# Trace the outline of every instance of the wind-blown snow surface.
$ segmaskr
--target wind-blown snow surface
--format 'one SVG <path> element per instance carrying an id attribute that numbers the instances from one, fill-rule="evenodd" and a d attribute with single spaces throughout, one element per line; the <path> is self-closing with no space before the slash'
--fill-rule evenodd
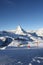
<path id="1" fill-rule="evenodd" d="M 20 48 L 13 50 L 0 50 L 0 65 L 43 65 L 43 49 L 41 48 L 35 49 L 37 48 L 33 49 L 18 49 Z"/>
<path id="2" fill-rule="evenodd" d="M 31 48 L 32 47 L 34 47 L 34 45 L 41 47 L 43 47 L 43 29 L 41 29 L 34 31 L 36 30 L 32 31 L 28 31 L 28 32 L 24 30 L 21 26 L 18 26 L 15 30 L 9 31 L 0 31 L 0 49 L 4 49 L 9 47 L 10 49 L 11 47 L 8 46 L 17 47 L 30 47 L 28 46 L 29 44 Z"/>

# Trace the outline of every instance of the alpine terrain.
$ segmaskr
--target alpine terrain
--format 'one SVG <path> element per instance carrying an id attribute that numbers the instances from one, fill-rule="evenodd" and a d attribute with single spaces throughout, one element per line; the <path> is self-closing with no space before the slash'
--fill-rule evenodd
<path id="1" fill-rule="evenodd" d="M 42 47 L 43 49 L 43 28 L 38 30 L 29 30 L 31 31 L 27 30 L 29 31 L 24 30 L 21 26 L 18 26 L 15 30 L 11 30 L 7 31 L 9 30 L 5 31 L 0 31 L 0 49 L 11 49 L 15 47 L 18 48 L 18 47 L 21 48 L 22 47 L 23 49 L 23 47 L 27 48 L 38 47 Z"/>

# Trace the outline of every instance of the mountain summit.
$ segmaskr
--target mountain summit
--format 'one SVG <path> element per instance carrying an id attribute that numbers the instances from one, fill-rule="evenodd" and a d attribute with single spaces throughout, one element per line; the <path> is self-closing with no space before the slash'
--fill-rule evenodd
<path id="1" fill-rule="evenodd" d="M 21 26 L 17 26 L 16 30 L 18 31 L 22 31 L 22 30 Z"/>
<path id="2" fill-rule="evenodd" d="M 21 26 L 17 26 L 16 31 L 15 29 L 15 34 L 21 34 L 21 35 L 26 33 L 26 31 L 24 31 L 24 30 Z"/>

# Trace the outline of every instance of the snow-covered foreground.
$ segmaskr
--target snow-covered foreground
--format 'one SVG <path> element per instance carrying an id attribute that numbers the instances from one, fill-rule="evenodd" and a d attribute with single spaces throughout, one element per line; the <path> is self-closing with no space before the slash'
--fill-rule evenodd
<path id="1" fill-rule="evenodd" d="M 21 49 L 17 48 L 19 49 L 9 50 L 0 50 L 0 65 L 43 65 L 43 48 L 39 48 L 35 49 L 37 48 L 33 49 Z"/>

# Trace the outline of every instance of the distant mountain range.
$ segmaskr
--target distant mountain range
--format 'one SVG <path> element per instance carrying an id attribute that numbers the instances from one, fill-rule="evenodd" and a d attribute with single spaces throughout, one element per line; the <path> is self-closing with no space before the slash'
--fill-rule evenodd
<path id="1" fill-rule="evenodd" d="M 24 30 L 21 26 L 19 26 L 14 30 L 4 31 L 0 31 L 0 49 L 3 48 L 11 46 L 14 47 L 19 47 L 24 46 L 30 43 L 31 45 L 31 43 L 35 44 L 37 42 L 42 43 L 43 41 L 43 29 L 35 30 L 28 31 L 28 32 Z"/>

